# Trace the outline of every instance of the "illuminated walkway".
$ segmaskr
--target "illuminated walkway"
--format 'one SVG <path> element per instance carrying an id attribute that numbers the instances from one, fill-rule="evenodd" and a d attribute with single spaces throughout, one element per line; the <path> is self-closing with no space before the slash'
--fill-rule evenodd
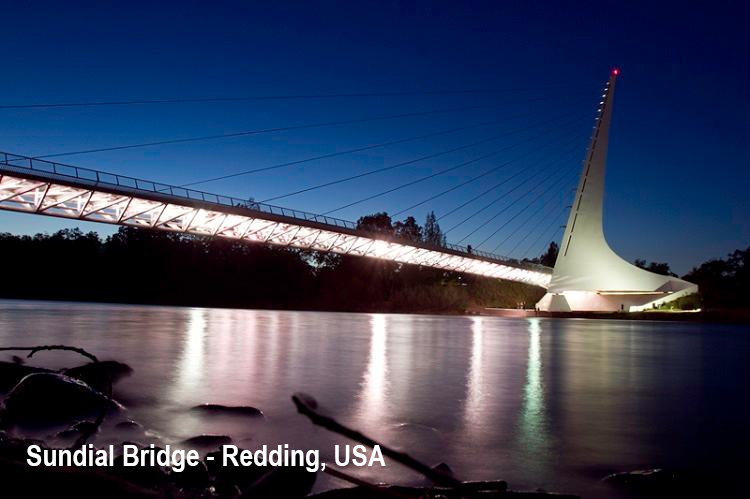
<path id="1" fill-rule="evenodd" d="M 222 237 L 239 240 L 369 257 L 527 283 L 547 288 L 553 269 L 452 245 L 438 246 L 395 239 L 357 229 L 354 223 L 340 219 L 143 180 L 6 153 L 0 153 L 0 209 L 104 223 L 141 227 L 199 235 Z"/>

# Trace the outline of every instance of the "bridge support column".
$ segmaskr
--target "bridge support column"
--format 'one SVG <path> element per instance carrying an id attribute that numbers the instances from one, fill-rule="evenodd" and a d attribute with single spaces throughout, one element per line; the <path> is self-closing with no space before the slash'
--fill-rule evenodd
<path id="1" fill-rule="evenodd" d="M 624 260 L 611 249 L 605 238 L 603 230 L 603 199 L 608 137 L 615 85 L 618 71 L 614 69 L 603 92 L 590 143 L 585 158 L 579 183 L 558 254 L 548 292 L 537 304 L 538 309 L 544 311 L 639 311 L 651 308 L 698 291 L 698 286 L 675 277 L 656 274 L 637 267 Z"/>

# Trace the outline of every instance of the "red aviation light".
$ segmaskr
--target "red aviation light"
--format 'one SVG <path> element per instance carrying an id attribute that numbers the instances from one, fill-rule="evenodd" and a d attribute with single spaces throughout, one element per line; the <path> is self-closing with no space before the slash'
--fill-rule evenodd
<path id="1" fill-rule="evenodd" d="M 616 76 L 619 74 L 619 70 L 620 69 L 616 68 L 612 70 L 612 74 Z"/>

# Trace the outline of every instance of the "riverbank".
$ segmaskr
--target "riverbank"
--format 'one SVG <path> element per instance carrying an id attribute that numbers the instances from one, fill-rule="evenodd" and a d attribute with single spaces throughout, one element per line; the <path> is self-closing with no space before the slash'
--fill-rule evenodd
<path id="1" fill-rule="evenodd" d="M 402 307 L 366 307 L 357 310 L 317 309 L 289 309 L 269 307 L 249 307 L 190 305 L 134 302 L 130 303 L 88 300 L 80 301 L 48 299 L 40 300 L 10 299 L 2 300 L 9 303 L 29 304 L 34 302 L 45 303 L 68 303 L 82 305 L 86 304 L 108 306 L 167 307 L 248 311 L 281 312 L 311 312 L 341 314 L 358 313 L 385 314 L 406 314 L 410 315 L 458 317 L 465 316 L 482 316 L 520 319 L 533 317 L 567 319 L 617 320 L 636 321 L 659 321 L 705 323 L 750 324 L 750 309 L 723 309 L 691 311 L 607 312 L 543 312 L 532 309 L 488 307 L 473 305 L 465 308 L 445 309 L 434 310 L 428 307 L 409 309 Z"/>
<path id="2" fill-rule="evenodd" d="M 77 230 L 63 230 L 51 235 L 42 234 L 32 237 L 0 234 L 0 253 L 15 264 L 8 267 L 5 279 L 15 284 L 0 290 L 0 297 L 10 299 L 45 300 L 183 306 L 191 307 L 323 311 L 461 314 L 474 307 L 506 307 L 531 306 L 543 296 L 544 289 L 526 284 L 395 263 L 371 258 L 306 251 L 294 248 L 265 246 L 218 238 L 204 238 L 125 227 L 121 227 L 117 233 L 103 240 L 95 233 L 83 233 Z M 44 266 L 38 265 L 52 254 L 65 265 Z M 75 269 L 75 279 L 70 279 L 66 269 Z"/>
<path id="3" fill-rule="evenodd" d="M 527 317 L 564 318 L 589 319 L 626 320 L 703 322 L 710 323 L 750 323 L 750 309 L 724 309 L 689 311 L 655 311 L 633 312 L 588 312 L 584 311 L 570 312 L 546 312 L 529 309 L 516 309 L 486 308 L 475 312 L 481 315 L 512 318 Z"/>

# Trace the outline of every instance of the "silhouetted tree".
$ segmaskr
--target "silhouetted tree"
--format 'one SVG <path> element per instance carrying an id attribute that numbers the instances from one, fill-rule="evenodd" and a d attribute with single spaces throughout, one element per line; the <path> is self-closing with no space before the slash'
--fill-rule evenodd
<path id="1" fill-rule="evenodd" d="M 442 232 L 435 215 L 432 210 L 426 217 L 423 232 L 423 242 L 440 246 L 445 246 L 446 238 Z"/>
<path id="2" fill-rule="evenodd" d="M 417 242 L 422 240 L 422 228 L 417 223 L 414 217 L 410 216 L 402 221 L 395 222 L 393 226 L 395 235 L 399 238 L 409 241 Z"/>
<path id="3" fill-rule="evenodd" d="M 636 266 L 654 273 L 675 277 L 677 277 L 677 275 L 671 271 L 670 267 L 668 263 L 663 263 L 653 262 L 647 263 L 646 259 L 637 259 L 633 262 Z"/>
<path id="4" fill-rule="evenodd" d="M 18 236 L 0 232 L 0 253 L 7 264 L 3 269 L 3 280 L 13 285 L 0 287 L 0 297 L 216 306 L 374 311 L 460 311 L 470 306 L 514 307 L 517 302 L 534 303 L 544 291 L 527 285 L 368 258 L 263 245 L 221 238 L 206 237 L 122 226 L 116 233 L 103 240 L 94 232 L 84 233 L 78 229 L 65 229 L 50 235 Z M 699 285 L 703 306 L 710 308 L 747 307 L 747 291 L 750 287 L 750 248 L 736 250 L 723 259 L 712 259 L 692 269 L 684 278 Z M 361 225 L 382 232 L 394 231 L 387 214 L 380 213 L 359 219 Z M 444 238 L 432 213 L 428 217 L 432 229 L 423 231 L 423 240 Z M 552 266 L 558 245 L 551 243 L 544 254 L 532 260 Z M 412 237 L 419 225 L 407 219 L 395 225 Z M 639 260 L 636 264 L 654 271 L 669 271 L 668 265 Z"/>
<path id="5" fill-rule="evenodd" d="M 750 277 L 750 246 L 745 250 L 736 250 L 729 255 L 728 259 L 734 278 L 738 280 L 739 283 L 744 284 L 748 284 Z"/>
<path id="6" fill-rule="evenodd" d="M 549 246 L 545 253 L 542 254 L 539 258 L 539 263 L 546 266 L 550 267 L 554 267 L 559 252 L 559 248 L 556 242 L 552 241 Z"/>
<path id="7" fill-rule="evenodd" d="M 471 306 L 512 306 L 519 301 L 532 302 L 542 297 L 541 288 L 476 276 L 466 276 L 425 267 L 404 265 L 385 260 L 264 245 L 222 238 L 198 236 L 132 227 L 120 227 L 116 233 L 101 241 L 96 233 L 84 233 L 77 229 L 66 229 L 50 235 L 20 236 L 0 233 L 0 253 L 8 264 L 4 267 L 3 280 L 14 285 L 0 287 L 0 297 L 200 306 L 223 306 L 248 308 L 311 309 L 358 311 L 462 311 Z M 359 221 L 371 229 L 387 231 L 390 219 L 383 213 Z M 401 223 L 404 236 L 417 237 L 419 225 L 408 218 Z"/>
<path id="8" fill-rule="evenodd" d="M 386 212 L 381 212 L 370 215 L 367 215 L 359 218 L 357 222 L 357 229 L 376 233 L 389 234 L 393 234 L 394 230 L 391 218 Z"/>
<path id="9" fill-rule="evenodd" d="M 709 308 L 719 308 L 748 307 L 746 296 L 750 280 L 750 246 L 745 250 L 736 250 L 728 255 L 726 259 L 712 259 L 691 270 L 683 278 L 698 285 L 704 305 Z"/>

